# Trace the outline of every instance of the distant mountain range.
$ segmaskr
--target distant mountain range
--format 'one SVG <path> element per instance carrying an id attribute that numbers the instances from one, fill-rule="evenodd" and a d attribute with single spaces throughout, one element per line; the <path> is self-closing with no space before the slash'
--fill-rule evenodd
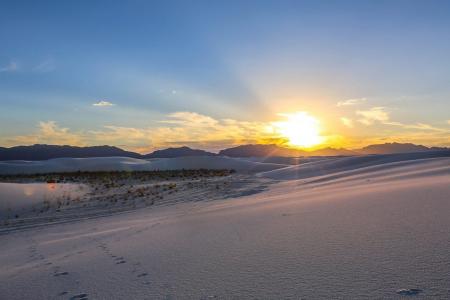
<path id="1" fill-rule="evenodd" d="M 311 151 L 307 151 L 289 148 L 271 144 L 243 145 L 222 150 L 217 154 L 197 149 L 192 149 L 188 147 L 169 148 L 155 151 L 151 153 L 143 155 L 134 152 L 126 151 L 117 147 L 109 146 L 97 146 L 85 147 L 50 145 L 37 144 L 30 146 L 19 146 L 8 148 L 0 147 L 0 161 L 5 160 L 45 160 L 55 158 L 69 157 L 76 158 L 99 157 L 107 157 L 116 156 L 138 158 L 142 159 L 161 158 L 169 158 L 185 156 L 210 156 L 219 155 L 233 157 L 290 157 L 313 156 L 340 156 L 401 153 L 450 150 L 450 148 L 438 147 L 429 147 L 407 143 L 387 143 L 371 145 L 355 150 L 327 148 Z"/>
<path id="2" fill-rule="evenodd" d="M 382 144 L 378 144 L 370 145 L 360 149 L 349 150 L 342 148 L 337 149 L 333 148 L 325 148 L 312 151 L 308 151 L 293 149 L 271 144 L 265 145 L 260 144 L 252 145 L 243 145 L 219 151 L 219 155 L 223 155 L 233 157 L 253 157 L 280 156 L 284 157 L 313 156 L 344 156 L 357 155 L 380 154 L 406 153 L 417 152 L 450 150 L 450 148 L 438 147 L 429 147 L 407 143 L 386 143 Z"/>
<path id="3" fill-rule="evenodd" d="M 215 156 L 216 154 L 202 150 L 194 149 L 185 146 L 183 147 L 173 148 L 169 148 L 155 151 L 149 154 L 144 155 L 141 157 L 146 158 L 169 158 L 187 156 Z"/>
<path id="4" fill-rule="evenodd" d="M 140 158 L 141 154 L 123 150 L 117 147 L 109 146 L 98 146 L 84 147 L 52 145 L 37 144 L 30 146 L 19 146 L 8 148 L 0 148 L 0 160 L 45 160 L 54 158 L 71 157 L 76 158 L 99 157 L 120 156 L 136 158 Z"/>

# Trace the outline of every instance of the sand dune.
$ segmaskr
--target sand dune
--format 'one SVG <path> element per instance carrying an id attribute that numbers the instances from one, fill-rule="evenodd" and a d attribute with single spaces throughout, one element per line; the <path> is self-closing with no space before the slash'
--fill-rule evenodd
<path id="1" fill-rule="evenodd" d="M 254 173 L 267 171 L 286 167 L 286 164 L 268 163 L 244 161 L 238 159 L 218 156 L 211 157 L 205 156 L 199 156 L 195 157 L 190 157 L 168 158 L 160 159 L 152 162 L 151 168 L 160 170 L 183 169 L 197 169 L 201 168 L 208 169 L 233 169 L 239 172 L 249 172 Z"/>
<path id="2" fill-rule="evenodd" d="M 288 180 L 308 178 L 359 169 L 377 165 L 389 168 L 389 164 L 399 162 L 421 160 L 419 159 L 442 158 L 450 157 L 450 151 L 438 151 L 434 152 L 425 152 L 396 154 L 374 155 L 347 157 L 340 157 L 317 160 L 302 164 L 280 169 L 270 171 L 259 174 L 269 178 L 280 180 Z"/>
<path id="3" fill-rule="evenodd" d="M 194 169 L 233 169 L 239 172 L 256 173 L 285 167 L 288 165 L 282 164 L 254 162 L 225 157 L 215 156 L 198 156 L 196 157 L 186 157 L 155 159 L 150 160 L 136 159 L 124 157 L 75 158 L 60 158 L 43 161 L 6 161 L 0 162 L 0 174 L 31 174 L 61 172 L 94 171 L 142 171 L 165 170 Z"/>
<path id="4" fill-rule="evenodd" d="M 19 231 L 2 232 L 1 238 L 0 265 L 0 282 L 9 282 L 0 286 L 0 295 L 6 299 L 171 299 L 400 299 L 411 296 L 417 299 L 448 299 L 450 278 L 448 250 L 450 246 L 450 158 L 447 154 L 421 154 L 328 159 L 260 174 L 277 179 L 268 189 L 249 196 L 213 201 L 190 201 L 190 189 L 183 192 L 182 201 L 171 205 L 139 209 L 130 212 Z M 158 161 L 158 168 L 171 167 L 171 160 Z M 143 165 L 140 161 L 130 160 L 128 164 Z"/>

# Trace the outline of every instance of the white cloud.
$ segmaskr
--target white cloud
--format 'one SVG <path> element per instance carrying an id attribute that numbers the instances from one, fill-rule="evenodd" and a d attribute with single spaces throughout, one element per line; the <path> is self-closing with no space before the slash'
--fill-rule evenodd
<path id="1" fill-rule="evenodd" d="M 208 116 L 203 115 L 193 112 L 176 112 L 168 115 L 169 119 L 160 121 L 162 123 L 172 124 L 176 124 L 190 126 L 194 126 L 203 125 L 212 126 L 217 125 L 218 121 Z"/>
<path id="2" fill-rule="evenodd" d="M 139 128 L 107 125 L 97 130 L 90 130 L 74 131 L 58 125 L 55 121 L 40 122 L 35 131 L 27 135 L 0 138 L 1 144 L 6 146 L 21 145 L 27 145 L 39 143 L 56 144 L 62 145 L 66 144 L 83 146 L 108 144 L 143 153 L 147 153 L 157 148 L 161 148 L 185 145 L 212 150 L 217 150 L 238 144 L 269 142 L 277 142 L 277 137 L 274 133 L 267 130 L 271 123 L 242 121 L 231 119 L 217 119 L 197 113 L 184 111 L 168 114 L 165 119 L 158 122 L 156 126 Z M 408 137 L 411 142 L 420 142 L 437 145 L 441 144 L 448 145 L 450 136 L 449 130 L 437 128 L 425 123 L 407 124 L 391 121 L 388 114 L 382 107 L 376 107 L 366 111 L 360 111 L 359 116 L 367 122 L 379 122 L 386 125 L 399 127 L 409 130 L 398 132 L 398 135 L 388 140 L 406 141 Z M 341 121 L 345 126 L 352 127 L 356 121 L 342 116 Z M 374 137 L 366 137 L 365 141 L 369 140 Z"/>
<path id="3" fill-rule="evenodd" d="M 3 72 L 13 72 L 18 70 L 19 68 L 19 67 L 18 63 L 14 61 L 10 61 L 8 65 L 1 67 L 0 68 L 0 73 Z"/>
<path id="4" fill-rule="evenodd" d="M 10 142 L 16 145 L 43 144 L 71 145 L 84 145 L 84 139 L 83 134 L 70 132 L 68 128 L 59 127 L 55 121 L 49 121 L 45 122 L 39 122 L 39 124 L 36 132 L 28 135 L 17 136 L 10 139 Z"/>
<path id="5" fill-rule="evenodd" d="M 103 130 L 89 132 L 93 140 L 111 144 L 125 143 L 130 149 L 144 153 L 156 148 L 185 145 L 218 150 L 223 147 L 232 145 L 238 143 L 250 141 L 255 142 L 264 136 L 264 123 L 256 122 L 250 122 L 227 119 L 215 119 L 211 117 L 193 112 L 187 112 L 185 111 L 168 114 L 166 119 L 158 122 L 160 126 L 144 128 L 123 127 L 110 125 L 104 126 Z"/>
<path id="6" fill-rule="evenodd" d="M 255 142 L 272 136 L 263 130 L 267 124 L 259 122 L 251 122 L 228 119 L 217 119 L 204 115 L 192 112 L 176 112 L 170 114 L 155 127 L 136 128 L 111 125 L 107 125 L 98 130 L 73 131 L 68 128 L 60 127 L 55 121 L 40 122 L 35 132 L 31 134 L 6 138 L 4 145 L 27 145 L 39 143 L 55 144 L 85 145 L 93 145 L 106 144 L 118 146 L 143 153 L 149 152 L 156 148 L 179 146 L 184 145 L 216 150 L 236 144 Z"/>
<path id="7" fill-rule="evenodd" d="M 374 124 L 376 122 L 386 125 L 395 126 L 400 127 L 404 129 L 410 129 L 424 131 L 449 132 L 449 130 L 442 128 L 436 127 L 432 125 L 420 122 L 412 124 L 406 124 L 401 122 L 395 121 L 390 120 L 390 116 L 384 107 L 372 107 L 371 109 L 363 111 L 356 111 L 356 114 L 363 118 L 358 119 L 359 122 L 367 126 Z"/>
<path id="8" fill-rule="evenodd" d="M 384 107 L 372 107 L 371 109 L 367 110 L 362 110 L 356 111 L 356 114 L 362 117 L 362 118 L 358 120 L 361 123 L 365 125 L 370 125 L 376 122 L 384 123 L 388 121 L 389 119 L 389 114 L 385 109 Z"/>
<path id="9" fill-rule="evenodd" d="M 351 106 L 363 103 L 368 99 L 364 98 L 356 98 L 354 99 L 349 99 L 341 101 L 340 100 L 337 104 L 338 107 L 345 106 Z"/>
<path id="10" fill-rule="evenodd" d="M 347 127 L 352 128 L 354 127 L 353 120 L 345 117 L 341 117 L 340 119 L 343 124 Z"/>
<path id="11" fill-rule="evenodd" d="M 394 125 L 399 126 L 406 129 L 426 130 L 431 131 L 440 131 L 440 132 L 444 131 L 448 131 L 448 130 L 441 128 L 436 127 L 429 124 L 421 123 L 409 124 L 405 124 L 398 122 L 388 122 L 387 125 Z"/>
<path id="12" fill-rule="evenodd" d="M 112 102 L 102 100 L 102 101 L 97 102 L 92 104 L 93 106 L 104 107 L 110 106 L 114 106 L 116 104 L 110 103 Z"/>

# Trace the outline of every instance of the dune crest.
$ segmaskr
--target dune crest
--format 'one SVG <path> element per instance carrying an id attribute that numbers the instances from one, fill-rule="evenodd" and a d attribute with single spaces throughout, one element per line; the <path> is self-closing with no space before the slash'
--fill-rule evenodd
<path id="1" fill-rule="evenodd" d="M 232 169 L 239 172 L 256 173 L 282 168 L 288 166 L 283 164 L 252 162 L 232 158 L 216 156 L 197 156 L 191 157 L 164 158 L 148 160 L 123 157 L 107 157 L 85 158 L 62 158 L 52 159 L 45 161 L 8 161 L 0 162 L 0 174 L 34 174 L 83 171 L 143 171 L 166 170 L 197 169 Z"/>

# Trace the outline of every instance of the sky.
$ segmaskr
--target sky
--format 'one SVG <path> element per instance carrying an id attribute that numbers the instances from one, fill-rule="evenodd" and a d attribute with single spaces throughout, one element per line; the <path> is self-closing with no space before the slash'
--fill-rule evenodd
<path id="1" fill-rule="evenodd" d="M 301 139 L 312 132 L 305 123 L 289 123 L 296 115 L 314 119 L 317 144 L 289 144 L 302 148 L 338 147 L 355 148 L 374 143 L 409 142 L 431 146 L 450 146 L 450 1 L 415 1 L 250 1 L 23 1 L 3 0 L 0 5 L 0 146 L 7 147 L 40 143 L 80 145 L 112 145 L 143 153 L 161 148 L 184 145 L 213 151 L 239 144 L 252 143 L 291 143 L 296 132 Z"/>

